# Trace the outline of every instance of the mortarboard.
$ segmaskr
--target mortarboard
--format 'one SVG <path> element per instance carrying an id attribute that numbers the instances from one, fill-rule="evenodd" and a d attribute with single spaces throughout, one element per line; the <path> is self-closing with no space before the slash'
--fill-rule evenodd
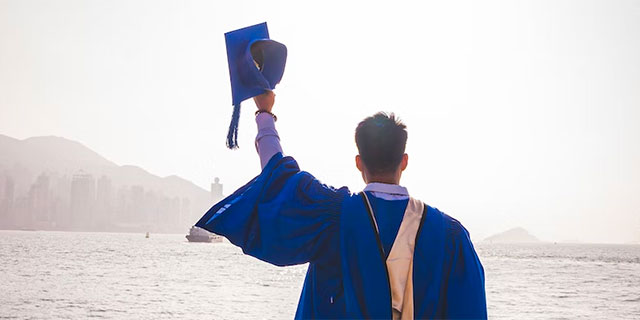
<path id="1" fill-rule="evenodd" d="M 241 102 L 261 94 L 268 90 L 273 90 L 280 81 L 283 75 L 286 62 L 287 52 L 286 46 L 270 39 L 266 22 L 226 33 L 225 37 L 232 93 L 233 114 L 227 137 L 227 147 L 233 149 L 238 147 L 237 136 Z"/>

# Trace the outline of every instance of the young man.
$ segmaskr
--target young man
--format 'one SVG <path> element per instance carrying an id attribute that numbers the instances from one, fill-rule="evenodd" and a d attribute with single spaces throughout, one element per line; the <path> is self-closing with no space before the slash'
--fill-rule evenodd
<path id="1" fill-rule="evenodd" d="M 367 185 L 363 191 L 354 195 L 345 187 L 337 189 L 322 184 L 307 172 L 301 171 L 293 157 L 283 157 L 273 113 L 274 93 L 268 92 L 254 98 L 257 106 L 256 119 L 258 126 L 256 146 L 263 169 L 261 174 L 209 210 L 196 225 L 225 236 L 247 254 L 279 266 L 310 263 L 295 318 L 421 319 L 430 318 L 483 319 L 487 317 L 484 284 L 484 272 L 465 228 L 455 219 L 409 196 L 407 189 L 399 185 L 401 176 L 408 163 L 408 156 L 404 153 L 407 136 L 405 126 L 392 115 L 379 113 L 362 121 L 356 129 L 355 139 L 360 154 L 355 157 L 356 165 Z"/>

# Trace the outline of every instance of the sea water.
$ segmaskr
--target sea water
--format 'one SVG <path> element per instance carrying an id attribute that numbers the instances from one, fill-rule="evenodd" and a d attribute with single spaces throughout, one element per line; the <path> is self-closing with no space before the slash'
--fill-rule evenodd
<path id="1" fill-rule="evenodd" d="M 82 318 L 141 319 L 175 318 L 202 319 L 288 319 L 293 317 L 306 269 L 305 265 L 283 268 L 273 266 L 242 254 L 241 250 L 228 243 L 190 243 L 181 235 L 151 234 L 147 240 L 144 234 L 135 234 L 23 231 L 0 231 L 0 318 L 17 319 L 78 319 Z M 501 245 L 477 244 L 476 248 L 485 268 L 488 311 L 492 319 L 640 319 L 640 245 L 547 244 L 525 245 Z"/>

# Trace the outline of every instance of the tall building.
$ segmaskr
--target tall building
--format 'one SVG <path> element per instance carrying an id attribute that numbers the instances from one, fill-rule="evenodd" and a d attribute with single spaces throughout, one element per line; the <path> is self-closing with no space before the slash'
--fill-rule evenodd
<path id="1" fill-rule="evenodd" d="M 71 198 L 71 179 L 73 178 L 66 175 L 58 176 L 60 175 L 51 178 L 52 183 L 51 194 L 53 205 L 52 219 L 56 228 L 61 229 L 68 229 L 71 225 L 71 212 L 70 208 Z"/>
<path id="2" fill-rule="evenodd" d="M 128 221 L 135 223 L 141 223 L 145 222 L 145 202 L 144 187 L 139 185 L 133 185 L 130 190 L 130 206 L 128 212 Z"/>
<path id="3" fill-rule="evenodd" d="M 223 186 L 220 182 L 219 184 L 220 179 L 217 177 L 214 179 L 214 183 L 211 183 L 211 196 L 212 200 L 216 202 L 222 199 L 223 197 Z"/>
<path id="4" fill-rule="evenodd" d="M 51 221 L 50 212 L 50 179 L 48 175 L 42 172 L 38 177 L 35 183 L 31 186 L 28 197 L 29 201 L 29 211 L 30 219 L 33 223 L 37 223 L 37 227 L 45 227 L 49 226 Z"/>
<path id="5" fill-rule="evenodd" d="M 144 195 L 143 213 L 143 221 L 146 226 L 150 226 L 156 224 L 159 220 L 159 210 L 158 197 L 156 193 L 152 190 L 147 190 Z"/>
<path id="6" fill-rule="evenodd" d="M 173 218 L 170 220 L 174 223 L 172 223 L 172 228 L 178 228 L 173 230 L 183 231 L 181 230 L 181 227 L 185 224 L 184 220 L 185 220 L 181 215 L 180 210 L 181 212 L 181 202 L 179 197 L 174 197 L 170 199 L 169 210 L 169 215 Z"/>
<path id="7" fill-rule="evenodd" d="M 180 213 L 181 219 L 187 224 L 184 226 L 195 224 L 196 221 L 193 215 L 191 206 L 191 202 L 189 198 L 183 197 L 181 201 L 181 208 Z"/>
<path id="8" fill-rule="evenodd" d="M 112 184 L 111 179 L 104 175 L 103 175 L 97 180 L 96 202 L 96 206 L 95 211 L 96 217 L 95 217 L 97 225 L 99 230 L 106 230 L 113 221 L 113 205 Z"/>
<path id="9" fill-rule="evenodd" d="M 71 188 L 70 206 L 71 220 L 71 225 L 75 227 L 87 228 L 88 227 L 93 227 L 94 219 L 94 214 L 96 198 L 96 184 L 93 176 L 81 170 L 72 177 Z"/>
<path id="10" fill-rule="evenodd" d="M 9 176 L 5 176 L 4 181 L 0 180 L 3 185 L 2 192 L 0 195 L 0 225 L 5 226 L 13 226 L 15 222 L 13 214 L 14 197 L 15 187 L 13 179 Z"/>

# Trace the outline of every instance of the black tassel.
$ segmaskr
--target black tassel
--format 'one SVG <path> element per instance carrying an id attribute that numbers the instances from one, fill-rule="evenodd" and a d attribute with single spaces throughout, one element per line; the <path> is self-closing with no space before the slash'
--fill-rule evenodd
<path id="1" fill-rule="evenodd" d="M 240 111 L 240 103 L 234 106 L 232 117 L 228 132 L 226 145 L 230 149 L 237 149 L 238 145 L 237 141 L 239 121 Z"/>

